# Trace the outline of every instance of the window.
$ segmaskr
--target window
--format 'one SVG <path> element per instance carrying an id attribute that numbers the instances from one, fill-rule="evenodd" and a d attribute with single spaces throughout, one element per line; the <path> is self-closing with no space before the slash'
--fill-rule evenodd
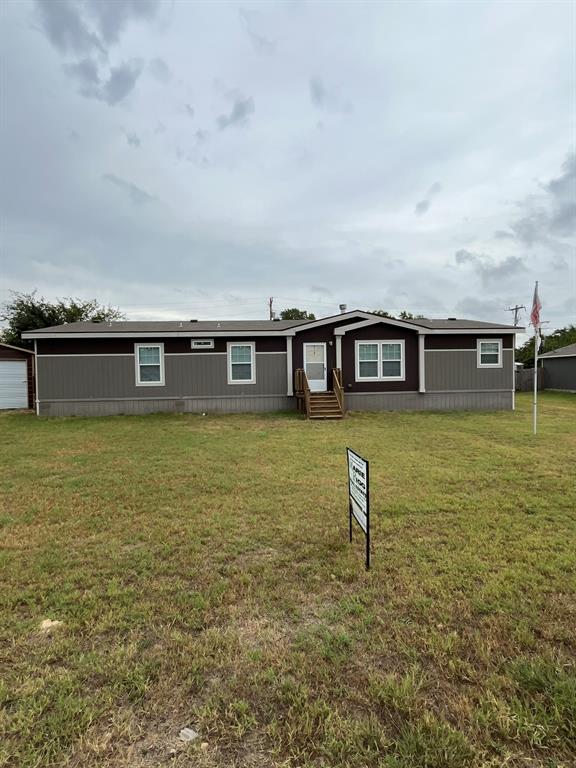
<path id="1" fill-rule="evenodd" d="M 502 367 L 502 340 L 500 339 L 478 340 L 477 353 L 478 363 L 478 367 Z"/>
<path id="2" fill-rule="evenodd" d="M 384 341 L 356 342 L 356 381 L 373 381 L 404 380 L 404 340 L 395 341 Z"/>
<path id="3" fill-rule="evenodd" d="M 363 343 L 358 345 L 358 361 L 359 378 L 378 378 L 379 364 L 379 359 L 378 344 L 371 344 Z"/>
<path id="4" fill-rule="evenodd" d="M 228 370 L 228 384 L 255 384 L 255 367 L 254 363 L 255 353 L 255 342 L 245 342 L 241 343 L 227 343 Z"/>
<path id="5" fill-rule="evenodd" d="M 199 348 L 214 349 L 214 339 L 193 339 L 191 342 L 191 348 Z"/>
<path id="6" fill-rule="evenodd" d="M 163 344 L 135 344 L 135 351 L 136 373 L 136 386 L 160 386 L 164 385 L 164 355 Z"/>

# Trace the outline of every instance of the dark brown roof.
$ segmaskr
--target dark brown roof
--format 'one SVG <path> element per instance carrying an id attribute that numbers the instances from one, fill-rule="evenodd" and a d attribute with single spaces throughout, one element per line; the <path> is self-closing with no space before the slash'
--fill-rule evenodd
<path id="1" fill-rule="evenodd" d="M 574 343 L 554 350 L 550 352 L 542 354 L 538 357 L 542 358 L 567 357 L 576 356 L 576 343 Z"/>
<path id="2" fill-rule="evenodd" d="M 30 354 L 34 355 L 34 351 L 32 350 L 19 347 L 5 343 L 0 342 L 0 347 L 15 350 L 19 352 Z"/>

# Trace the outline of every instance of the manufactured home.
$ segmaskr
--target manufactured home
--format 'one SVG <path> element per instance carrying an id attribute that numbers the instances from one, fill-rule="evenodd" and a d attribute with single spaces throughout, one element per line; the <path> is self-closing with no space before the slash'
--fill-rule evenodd
<path id="1" fill-rule="evenodd" d="M 523 328 L 486 322 L 455 319 L 431 320 L 427 319 L 399 320 L 357 310 L 315 320 L 227 321 L 81 322 L 30 331 L 22 336 L 35 342 L 38 414 L 51 416 L 131 414 L 159 411 L 198 412 L 234 412 L 281 411 L 299 408 L 312 418 L 340 418 L 345 411 L 416 410 L 493 410 L 514 408 L 514 338 Z"/>

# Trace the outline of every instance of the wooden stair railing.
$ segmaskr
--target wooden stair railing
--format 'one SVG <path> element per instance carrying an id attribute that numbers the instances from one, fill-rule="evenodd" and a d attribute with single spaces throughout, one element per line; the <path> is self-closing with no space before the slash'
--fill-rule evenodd
<path id="1" fill-rule="evenodd" d="M 310 416 L 310 394 L 311 396 L 308 380 L 305 371 L 302 369 L 296 369 L 295 374 L 295 393 L 299 403 L 300 410 L 302 410 L 302 405 L 304 405 L 304 410 L 308 419 Z"/>
<path id="2" fill-rule="evenodd" d="M 306 374 L 303 369 L 296 369 L 294 391 L 298 404 L 299 410 L 305 412 L 308 419 L 342 419 L 344 411 L 344 395 L 341 380 L 341 372 L 337 369 L 333 369 L 334 391 L 318 392 L 311 392 Z"/>
<path id="3" fill-rule="evenodd" d="M 344 415 L 345 411 L 345 407 L 344 392 L 342 382 L 342 376 L 341 369 L 335 367 L 332 372 L 333 389 L 337 399 L 342 415 Z"/>

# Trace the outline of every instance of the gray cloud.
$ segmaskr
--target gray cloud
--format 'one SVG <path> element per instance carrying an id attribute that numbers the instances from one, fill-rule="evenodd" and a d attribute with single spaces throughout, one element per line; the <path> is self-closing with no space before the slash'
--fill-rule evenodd
<path id="1" fill-rule="evenodd" d="M 545 187 L 555 199 L 561 200 L 574 199 L 576 195 L 576 152 L 572 152 L 568 154 L 563 163 L 563 172 L 560 177 L 551 180 Z"/>
<path id="2" fill-rule="evenodd" d="M 107 78 L 103 80 L 100 77 L 96 63 L 90 59 L 83 59 L 74 64 L 65 65 L 64 69 L 68 75 L 75 79 L 80 84 L 79 93 L 85 97 L 99 100 L 112 106 L 123 100 L 134 88 L 142 70 L 142 62 L 135 61 L 125 62 L 116 67 L 112 67 Z"/>
<path id="3" fill-rule="evenodd" d="M 220 130 L 223 130 L 231 126 L 237 125 L 245 123 L 249 115 L 253 113 L 255 110 L 254 100 L 250 97 L 245 99 L 239 98 L 236 99 L 230 112 L 228 115 L 220 115 L 217 119 L 217 123 Z"/>
<path id="4" fill-rule="evenodd" d="M 563 240 L 573 237 L 576 233 L 576 154 L 569 153 L 563 163 L 561 176 L 541 185 L 541 193 L 531 195 L 518 203 L 518 207 L 524 214 L 510 223 L 510 231 L 499 230 L 494 234 L 498 238 L 515 239 L 521 244 L 531 248 L 537 245 L 544 245 L 556 253 L 563 250 Z"/>
<path id="5" fill-rule="evenodd" d="M 255 52 L 261 55 L 268 56 L 273 56 L 276 52 L 276 43 L 255 31 L 255 27 L 258 23 L 260 15 L 258 12 L 251 11 L 241 7 L 238 12 L 242 26 L 249 38 Z"/>
<path id="6" fill-rule="evenodd" d="M 191 290 L 168 310 L 161 302 L 174 301 L 174 288 L 193 285 L 205 289 L 210 300 L 197 310 L 198 317 L 266 317 L 266 300 L 241 303 L 242 297 L 292 296 L 290 303 L 321 314 L 337 310 L 338 303 L 443 316 L 460 314 L 455 305 L 473 296 L 486 301 L 485 307 L 468 304 L 466 312 L 487 320 L 507 321 L 507 301 L 529 305 L 534 279 L 540 279 L 547 318 L 559 326 L 576 321 L 573 304 L 575 259 L 570 240 L 570 172 L 549 160 L 572 140 L 565 115 L 574 84 L 565 4 L 507 5 L 505 25 L 488 29 L 483 4 L 466 3 L 458 15 L 441 2 L 423 25 L 416 24 L 410 4 L 365 3 L 352 21 L 345 4 L 283 3 L 247 4 L 259 13 L 245 17 L 255 35 L 277 43 L 283 55 L 266 58 L 238 15 L 240 5 L 163 1 L 154 17 L 152 4 L 143 16 L 120 0 L 122 11 L 96 10 L 84 0 L 47 0 L 29 25 L 31 0 L 3 4 L 0 45 L 7 76 L 3 78 L 3 101 L 12 119 L 0 120 L 2 237 L 5 252 L 0 292 L 37 285 L 45 295 L 79 295 L 90 288 L 102 301 L 148 303 L 140 318 L 190 311 Z M 110 81 L 111 69 L 140 56 L 144 69 L 122 101 Z M 251 96 L 258 112 L 247 116 L 249 130 L 229 124 L 235 102 Z M 532 52 L 518 69 L 510 42 L 512 28 Z M 493 280 L 489 270 L 515 271 L 507 257 L 521 258 L 527 270 Z M 460 248 L 484 258 L 456 263 L 454 253 Z M 150 63 L 160 56 L 174 71 L 164 84 L 165 70 Z M 445 185 L 438 197 L 426 197 L 433 179 Z M 122 127 L 143 141 L 139 150 L 129 144 Z M 242 93 L 215 88 L 215 83 L 238 83 Z M 232 291 L 239 297 L 230 307 L 217 303 Z M 425 213 L 414 215 L 416 203 L 432 199 Z M 33 142 L 21 126 L 41 126 Z M 187 100 L 196 110 L 194 121 L 184 117 Z M 487 92 L 482 84 L 497 78 L 500 88 Z M 406 30 L 410 30 L 412 56 L 406 56 Z M 348 100 L 355 102 L 352 115 L 341 114 Z M 333 298 L 312 290 L 310 286 L 329 288 Z M 466 81 L 461 80 L 461 61 L 468 61 Z M 82 137 L 75 144 L 68 135 L 72 128 Z M 515 93 L 515 110 L 509 110 L 509 93 Z M 518 142 L 517 125 L 528 126 Z M 74 95 L 83 88 L 89 99 Z"/>
<path id="7" fill-rule="evenodd" d="M 194 109 L 190 104 L 186 103 L 185 105 L 185 109 L 188 116 L 192 118 L 195 114 L 195 110 Z"/>
<path id="8" fill-rule="evenodd" d="M 160 83 L 167 84 L 172 80 L 172 72 L 164 60 L 158 57 L 151 60 L 148 65 L 148 70 L 152 76 L 156 78 Z"/>
<path id="9" fill-rule="evenodd" d="M 104 49 L 98 37 L 94 32 L 89 30 L 80 13 L 82 6 L 77 3 L 73 3 L 68 0 L 36 0 L 36 7 L 42 29 L 53 46 L 63 53 L 87 54 L 97 50 L 103 53 Z"/>
<path id="10" fill-rule="evenodd" d="M 36 0 L 41 27 L 53 46 L 63 54 L 73 53 L 82 57 L 64 65 L 65 72 L 80 84 L 79 91 L 81 95 L 101 101 L 111 106 L 119 103 L 133 90 L 142 70 L 142 63 L 136 60 L 125 62 L 102 71 L 108 59 L 108 46 L 117 44 L 122 33 L 130 20 L 150 19 L 155 14 L 160 0 L 84 0 L 73 3 L 69 0 Z"/>
<path id="11" fill-rule="evenodd" d="M 558 206 L 553 212 L 549 221 L 549 230 L 552 235 L 560 237 L 569 237 L 575 234 L 576 230 L 576 202 L 567 202 Z"/>
<path id="12" fill-rule="evenodd" d="M 102 177 L 104 181 L 115 186 L 127 194 L 130 200 L 134 205 L 138 206 L 154 202 L 158 199 L 156 198 L 134 184 L 126 181 L 113 174 L 106 174 Z"/>
<path id="13" fill-rule="evenodd" d="M 332 113 L 349 114 L 352 110 L 352 104 L 341 97 L 337 91 L 326 86 L 324 82 L 318 77 L 312 77 L 309 82 L 310 97 L 313 104 L 319 109 L 326 112 Z"/>
<path id="14" fill-rule="evenodd" d="M 491 299 L 480 299 L 476 297 L 466 296 L 456 304 L 456 311 L 460 314 L 468 317 L 477 318 L 497 318 L 508 304 L 513 302 L 514 298 L 506 299 L 501 299 L 497 298 Z"/>
<path id="15" fill-rule="evenodd" d="M 415 215 L 422 215 L 427 212 L 430 206 L 430 200 L 424 199 L 416 204 L 415 209 Z"/>
<path id="16" fill-rule="evenodd" d="M 141 145 L 141 140 L 136 133 L 131 133 L 125 132 L 125 135 L 128 145 L 134 148 L 139 148 Z"/>
<path id="17" fill-rule="evenodd" d="M 130 21 L 150 19 L 156 14 L 159 6 L 159 0 L 84 0 L 85 11 L 94 19 L 102 40 L 109 45 L 118 43 L 120 36 Z"/>
<path id="18" fill-rule="evenodd" d="M 475 253 L 462 248 L 454 254 L 454 258 L 457 264 L 471 264 L 479 275 L 483 286 L 486 287 L 497 284 L 512 277 L 516 277 L 521 273 L 526 271 L 526 267 L 523 260 L 518 256 L 508 256 L 500 261 L 496 261 L 490 256 L 484 253 Z"/>
<path id="19" fill-rule="evenodd" d="M 416 204 L 414 213 L 419 216 L 422 215 L 428 211 L 430 207 L 433 198 L 441 192 L 442 186 L 439 182 L 435 182 L 430 188 L 424 198 Z"/>
<path id="20" fill-rule="evenodd" d="M 101 99 L 109 105 L 113 105 L 118 103 L 124 99 L 134 88 L 142 70 L 142 63 L 134 60 L 129 62 L 125 62 L 118 66 L 111 69 L 109 78 L 104 84 L 101 91 Z"/>
<path id="21" fill-rule="evenodd" d="M 92 89 L 98 89 L 100 85 L 100 78 L 97 63 L 89 58 L 83 58 L 76 62 L 71 64 L 64 65 L 64 71 L 71 77 L 78 81 L 81 87 L 81 91 L 86 95 L 89 95 Z"/>
<path id="22" fill-rule="evenodd" d="M 76 0 L 35 0 L 41 27 L 53 46 L 63 53 L 87 54 L 95 52 L 106 53 L 106 46 L 118 43 L 121 34 L 131 20 L 151 19 L 155 14 L 159 6 L 159 0 Z"/>
<path id="23" fill-rule="evenodd" d="M 473 252 L 466 249 L 461 249 L 455 252 L 455 262 L 459 265 L 470 264 L 480 276 L 483 286 L 487 287 L 517 276 L 527 270 L 522 258 L 515 256 L 509 256 L 500 261 L 495 261 L 490 255 Z"/>

